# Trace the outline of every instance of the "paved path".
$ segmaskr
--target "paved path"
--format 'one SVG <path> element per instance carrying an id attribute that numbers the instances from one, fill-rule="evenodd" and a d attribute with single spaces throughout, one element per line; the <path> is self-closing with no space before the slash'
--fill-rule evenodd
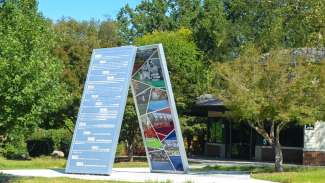
<path id="1" fill-rule="evenodd" d="M 226 160 L 208 159 L 205 157 L 200 158 L 200 157 L 198 158 L 190 158 L 188 159 L 190 163 L 203 166 L 203 167 L 208 165 L 211 166 L 219 165 L 224 166 L 257 166 L 255 167 L 262 166 L 267 166 L 274 167 L 274 162 L 264 162 L 252 161 L 234 160 Z M 287 166 L 300 167 L 304 167 L 304 165 L 290 164 L 283 164 Z"/>
<path id="2" fill-rule="evenodd" d="M 168 180 L 174 183 L 183 183 L 189 181 L 193 183 L 269 183 L 271 182 L 253 179 L 247 174 L 232 172 L 211 171 L 205 172 L 191 172 L 187 174 L 178 174 L 156 173 L 150 173 L 148 168 L 114 168 L 111 176 L 86 175 L 70 174 L 66 174 L 61 170 L 42 169 L 24 170 L 0 170 L 0 172 L 16 176 L 25 176 L 48 177 L 65 177 L 82 179 L 95 180 L 102 180 L 125 181 L 135 182 L 156 181 L 166 181 Z"/>

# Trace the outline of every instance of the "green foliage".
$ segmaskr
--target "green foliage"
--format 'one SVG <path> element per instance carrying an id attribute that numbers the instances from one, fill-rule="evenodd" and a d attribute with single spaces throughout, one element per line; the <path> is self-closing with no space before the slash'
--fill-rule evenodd
<path id="1" fill-rule="evenodd" d="M 117 13 L 118 27 L 118 34 L 121 39 L 123 44 L 127 44 L 132 42 L 136 34 L 135 28 L 133 28 L 133 9 L 127 4 L 125 7 L 121 8 L 118 14 Z"/>
<path id="2" fill-rule="evenodd" d="M 232 62 L 221 64 L 215 64 L 211 69 L 211 76 L 215 90 L 215 94 L 222 99 L 229 110 L 228 115 L 240 122 L 245 121 L 262 136 L 275 150 L 275 166 L 278 171 L 283 171 L 282 164 L 282 156 L 280 140 L 280 131 L 292 123 L 301 124 L 312 124 L 319 120 L 324 120 L 324 108 L 325 99 L 324 95 L 325 87 L 325 65 L 323 61 L 313 59 L 308 53 L 300 55 L 294 55 L 292 51 L 288 50 L 276 50 L 262 56 L 256 49 L 249 47 L 241 57 Z"/>
<path id="3" fill-rule="evenodd" d="M 35 0 L 31 0 L 25 1 L 21 0 L 6 0 L 3 6 L 0 10 L 0 72 L 0 126 L 1 142 L 7 150 L 5 155 L 9 155 L 8 152 L 15 153 L 13 149 L 17 148 L 17 153 L 22 152 L 26 152 L 22 144 L 28 135 L 33 132 L 35 128 L 43 123 L 47 115 L 58 110 L 61 106 L 65 105 L 68 96 L 61 80 L 61 75 L 63 70 L 61 62 L 54 57 L 51 53 L 53 49 L 55 35 L 52 29 L 50 22 L 46 21 L 37 11 L 37 4 Z"/>
<path id="4" fill-rule="evenodd" d="M 126 147 L 125 143 L 121 142 L 119 142 L 117 146 L 116 152 L 116 156 L 123 156 L 128 155 L 126 151 Z"/>
<path id="5" fill-rule="evenodd" d="M 294 48 L 306 46 L 306 44 L 311 43 L 312 38 L 316 44 L 310 44 L 314 46 L 321 44 L 324 47 L 324 20 L 325 5 L 324 1 L 318 0 L 294 1 L 289 0 L 283 1 L 279 0 L 271 1 L 258 1 L 260 2 L 241 0 L 236 0 L 234 1 L 225 1 L 225 3 L 229 17 L 236 29 L 234 29 L 236 37 L 243 43 L 256 43 L 263 52 L 266 52 L 273 48 L 286 47 Z"/>
<path id="6" fill-rule="evenodd" d="M 30 158 L 27 150 L 25 141 L 24 140 L 24 136 L 21 135 L 20 138 L 14 139 L 16 140 L 9 143 L 6 143 L 3 148 L 1 153 L 7 158 L 10 159 L 22 159 L 22 160 Z"/>
<path id="7" fill-rule="evenodd" d="M 226 60 L 230 58 L 233 58 L 235 53 L 230 49 L 233 49 L 231 43 L 232 45 L 231 34 L 232 34 L 231 29 L 231 23 L 227 19 L 226 13 L 224 9 L 224 5 L 222 1 L 209 0 L 205 0 L 199 15 L 198 16 L 199 21 L 197 23 L 193 28 L 194 34 L 199 48 L 203 50 L 206 54 L 207 58 L 208 58 L 220 61 Z"/>
<path id="8" fill-rule="evenodd" d="M 63 128 L 57 129 L 52 129 L 46 130 L 40 128 L 36 130 L 35 131 L 35 132 L 28 137 L 28 140 L 35 140 L 50 139 L 54 144 L 54 149 L 57 150 L 63 150 L 65 149 L 61 149 L 62 143 L 66 143 L 69 145 L 70 145 L 72 137 L 72 135 L 68 130 Z"/>
<path id="9" fill-rule="evenodd" d="M 168 2 L 165 0 L 153 0 L 149 1 L 142 1 L 134 10 L 127 5 L 121 9 L 117 15 L 117 17 L 119 28 L 119 34 L 125 44 L 132 43 L 135 37 L 140 37 L 147 33 L 150 33 L 156 30 L 162 31 L 166 30 L 170 30 L 172 26 L 171 23 L 171 18 L 167 14 L 170 7 Z"/>
<path id="10" fill-rule="evenodd" d="M 195 25 L 198 20 L 197 17 L 201 11 L 200 0 L 151 0 L 149 1 L 143 1 L 133 9 L 128 5 L 122 8 L 117 15 L 117 20 L 119 27 L 119 34 L 122 39 L 124 44 L 132 43 L 135 38 L 140 37 L 146 34 L 151 33 L 155 31 L 174 31 L 182 27 L 189 28 Z"/>
<path id="11" fill-rule="evenodd" d="M 206 121 L 207 119 L 203 117 L 196 117 L 184 115 L 180 116 L 181 127 L 183 134 L 185 145 L 186 152 L 189 154 L 202 154 L 204 147 L 202 146 L 206 140 L 207 128 Z"/>
<path id="12" fill-rule="evenodd" d="M 149 1 L 143 1 L 134 9 L 127 6 L 121 9 L 117 16 L 117 20 L 119 24 L 119 34 L 125 43 L 131 43 L 136 38 L 155 31 L 174 31 L 182 27 L 190 29 L 194 34 L 196 43 L 201 50 L 205 52 L 206 58 L 216 61 L 227 61 L 239 56 L 240 51 L 245 45 L 253 43 L 258 45 L 264 53 L 276 48 L 294 48 L 307 46 L 312 46 L 323 47 L 325 43 L 324 37 L 325 13 L 325 2 L 321 0 L 294 1 L 290 0 L 258 1 L 236 0 L 151 0 Z"/>
<path id="13" fill-rule="evenodd" d="M 155 32 L 144 36 L 135 40 L 135 44 L 140 46 L 153 44 L 162 43 L 164 48 L 169 71 L 170 73 L 173 90 L 176 99 L 176 103 L 179 111 L 181 113 L 189 109 L 189 106 L 194 102 L 193 100 L 198 96 L 205 90 L 206 86 L 204 82 L 206 71 L 205 67 L 202 62 L 202 57 L 201 53 L 198 49 L 193 39 L 191 30 L 186 29 L 181 29 L 174 32 Z"/>
<path id="14" fill-rule="evenodd" d="M 144 148 L 143 147 L 143 142 L 141 136 L 140 129 L 136 112 L 135 107 L 132 96 L 129 95 L 126 106 L 122 123 L 122 126 L 120 134 L 120 140 L 119 138 L 120 143 L 125 145 L 124 149 L 126 146 L 127 154 L 131 160 L 136 150 L 136 149 L 140 147 Z"/>
<path id="15" fill-rule="evenodd" d="M 324 82 L 324 63 L 319 63 L 313 60 L 309 60 L 304 56 L 292 57 L 289 51 L 274 51 L 262 58 L 255 49 L 250 49 L 236 61 L 225 64 L 217 64 L 212 68 L 218 95 L 225 101 L 225 105 L 231 109 L 232 113 L 242 120 L 247 121 L 255 125 L 260 125 L 266 123 L 273 122 L 284 125 L 293 121 L 302 124 L 310 124 L 315 122 L 320 119 L 320 114 L 324 97 L 323 93 L 325 85 Z"/>
<path id="16" fill-rule="evenodd" d="M 133 44 L 140 45 L 162 43 L 165 50 L 178 110 L 180 114 L 184 133 L 186 139 L 204 139 L 206 128 L 204 119 L 186 116 L 198 95 L 213 91 L 223 96 L 226 104 L 233 109 L 232 117 L 238 117 L 246 121 L 253 121 L 252 125 L 276 123 L 285 126 L 290 120 L 300 124 L 311 123 L 318 119 L 325 119 L 325 112 L 319 109 L 325 109 L 324 97 L 320 94 L 325 92 L 322 87 L 314 88 L 309 81 L 315 75 L 325 76 L 324 69 L 314 69 L 315 65 L 302 64 L 295 67 L 283 67 L 280 63 L 290 60 L 289 54 L 280 55 L 275 50 L 302 47 L 325 47 L 325 0 L 315 0 L 295 1 L 291 0 L 259 1 L 235 0 L 154 0 L 142 1 L 134 10 L 127 5 L 121 9 L 117 16 L 117 21 L 107 20 L 100 22 L 92 20 L 79 22 L 70 18 L 64 18 L 55 23 L 48 21 L 38 13 L 36 0 L 7 0 L 0 4 L 0 131 L 0 144 L 3 154 L 19 156 L 26 154 L 24 142 L 28 137 L 36 139 L 51 136 L 57 148 L 62 140 L 69 144 L 78 109 L 91 53 L 94 48 L 105 47 L 113 47 L 123 44 Z M 129 97 L 125 113 L 120 141 L 125 141 L 129 151 L 142 145 L 134 105 Z M 260 59 L 260 53 L 272 52 L 265 60 L 270 64 L 265 71 L 256 66 Z M 307 70 L 309 74 L 284 85 L 287 73 L 304 74 Z M 207 66 L 216 61 L 221 62 L 228 61 L 238 57 L 242 55 L 235 63 L 212 65 L 212 72 L 208 74 Z M 261 50 L 258 52 L 245 50 L 252 43 Z M 239 83 L 243 83 L 247 90 L 234 87 Z M 217 81 L 213 87 L 206 83 Z M 39 128 L 48 129 L 42 130 L 34 130 Z M 319 84 L 323 83 L 322 77 Z M 217 86 L 219 91 L 214 91 Z"/>
<path id="17" fill-rule="evenodd" d="M 196 25 L 198 20 L 199 20 L 198 16 L 202 10 L 201 4 L 201 0 L 169 0 L 170 11 L 170 15 L 173 27 L 178 29 L 183 27 L 188 28 L 190 28 Z"/>
<path id="18" fill-rule="evenodd" d="M 116 23 L 110 19 L 100 22 L 93 20 L 79 22 L 70 18 L 64 18 L 54 24 L 54 29 L 57 35 L 56 36 L 57 42 L 55 46 L 54 53 L 64 64 L 64 76 L 62 80 L 68 87 L 68 91 L 70 94 L 70 98 L 69 103 L 58 111 L 49 115 L 47 121 L 43 124 L 42 128 L 60 128 L 64 127 L 68 129 L 72 132 L 73 124 L 76 120 L 77 112 L 79 108 L 81 96 L 90 60 L 91 54 L 93 49 L 103 47 L 112 47 L 116 46 L 121 42 L 117 34 L 117 30 Z"/>

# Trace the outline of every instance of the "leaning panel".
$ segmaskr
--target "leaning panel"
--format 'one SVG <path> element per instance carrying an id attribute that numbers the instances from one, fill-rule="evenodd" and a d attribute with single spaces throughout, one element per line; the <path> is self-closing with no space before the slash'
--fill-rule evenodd
<path id="1" fill-rule="evenodd" d="M 94 49 L 89 68 L 78 115 L 66 168 L 66 173 L 91 174 L 98 174 L 107 175 L 111 174 L 113 164 L 125 107 L 127 98 L 130 79 L 137 47 L 129 46 L 124 47 L 99 49 Z"/>
<path id="2" fill-rule="evenodd" d="M 154 172 L 164 172 L 183 173 L 188 171 L 188 164 L 182 137 L 172 89 L 168 72 L 167 65 L 162 45 L 160 44 L 147 46 L 138 47 L 135 61 L 132 73 L 132 82 L 131 86 L 140 126 L 151 171 Z"/>

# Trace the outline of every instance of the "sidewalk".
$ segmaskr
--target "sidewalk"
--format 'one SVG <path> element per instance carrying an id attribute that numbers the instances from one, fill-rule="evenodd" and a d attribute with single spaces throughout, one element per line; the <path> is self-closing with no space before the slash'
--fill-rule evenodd
<path id="1" fill-rule="evenodd" d="M 273 168 L 274 164 L 273 162 L 263 162 L 251 161 L 233 160 L 224 160 L 210 159 L 199 157 L 195 158 L 189 158 L 188 161 L 194 166 L 202 167 L 207 166 L 214 166 L 218 165 L 225 166 L 272 166 Z M 292 166 L 297 167 L 302 166 L 300 167 L 305 167 L 304 165 L 290 164 L 283 164 L 286 166 Z"/>
<path id="2" fill-rule="evenodd" d="M 1 173 L 17 176 L 26 176 L 47 177 L 51 178 L 58 177 L 65 177 L 81 179 L 94 180 L 103 180 L 122 181 L 137 182 L 156 181 L 161 182 L 170 181 L 174 183 L 182 183 L 186 182 L 197 183 L 272 183 L 268 181 L 257 180 L 250 178 L 250 174 L 234 173 L 230 173 L 218 171 L 195 172 L 191 172 L 187 174 L 180 174 L 158 173 L 150 173 L 148 168 L 114 168 L 111 176 L 107 176 L 89 175 L 67 174 L 64 173 L 63 170 L 39 169 L 29 170 L 0 170 Z"/>

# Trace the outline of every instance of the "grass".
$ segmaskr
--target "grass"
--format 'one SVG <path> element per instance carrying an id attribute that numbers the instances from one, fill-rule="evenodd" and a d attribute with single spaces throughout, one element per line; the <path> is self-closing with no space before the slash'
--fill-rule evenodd
<path id="1" fill-rule="evenodd" d="M 45 157 L 33 158 L 30 160 L 10 160 L 0 157 L 0 170 L 9 169 L 65 169 L 66 159 L 56 159 L 49 157 Z M 0 174 L 0 183 L 127 183 L 129 182 L 105 181 L 96 181 L 76 179 L 66 178 L 53 178 L 31 177 L 15 177 L 3 174 Z M 148 167 L 147 162 L 119 162 L 112 165 L 116 168 L 122 168 L 143 167 Z"/>
<path id="2" fill-rule="evenodd" d="M 284 168 L 285 172 L 280 173 L 274 172 L 274 167 L 272 166 L 248 166 L 244 165 L 242 166 L 207 166 L 203 168 L 199 169 L 194 169 L 197 171 L 206 171 L 210 170 L 227 171 L 242 171 L 250 173 L 253 178 L 258 179 L 266 180 L 283 183 L 325 183 L 325 168 L 313 168 L 293 166 L 285 166 Z"/>
<path id="3" fill-rule="evenodd" d="M 14 177 L 7 175 L 6 175 L 2 173 L 0 173 L 0 183 L 5 183 L 9 182 L 10 179 Z"/>
<path id="4" fill-rule="evenodd" d="M 31 160 L 8 160 L 2 157 L 0 157 L 0 169 L 60 169 L 65 168 L 66 160 L 64 159 L 55 159 L 50 157 L 46 157 L 34 158 Z M 128 168 L 137 167 L 148 167 L 148 166 L 147 162 L 119 162 L 112 165 L 116 168 L 123 168 L 130 167 Z"/>
<path id="5" fill-rule="evenodd" d="M 252 177 L 256 179 L 268 180 L 277 182 L 286 183 L 325 183 L 325 168 L 304 168 L 300 169 L 296 170 L 298 171 L 293 171 L 278 173 L 272 172 L 274 173 L 262 173 L 252 174 Z"/>
<path id="6" fill-rule="evenodd" d="M 114 163 L 113 167 L 116 168 L 132 168 L 147 167 L 149 166 L 147 162 L 142 162 L 138 161 L 140 162 L 122 162 Z"/>
<path id="7" fill-rule="evenodd" d="M 117 181 L 107 181 L 89 180 L 76 179 L 68 178 L 50 178 L 32 177 L 25 177 L 23 178 L 18 178 L 20 179 L 15 178 L 9 181 L 11 182 L 8 183 L 117 183 Z M 118 183 L 130 183 L 128 182 L 123 182 L 119 181 Z"/>
<path id="8" fill-rule="evenodd" d="M 121 181 L 117 181 L 91 180 L 76 179 L 70 178 L 52 178 L 34 177 L 22 177 L 24 178 L 13 177 L 6 175 L 0 174 L 0 183 L 132 183 L 130 182 Z M 145 183 L 172 183 L 170 182 L 152 182 L 148 182 Z M 131 182 L 133 183 L 135 183 L 135 182 Z"/>
<path id="9" fill-rule="evenodd" d="M 64 159 L 54 159 L 50 157 L 46 157 L 34 158 L 31 160 L 9 160 L 2 157 L 0 157 L 0 169 L 39 169 L 52 168 L 50 169 L 64 168 L 65 166 L 66 160 Z"/>

